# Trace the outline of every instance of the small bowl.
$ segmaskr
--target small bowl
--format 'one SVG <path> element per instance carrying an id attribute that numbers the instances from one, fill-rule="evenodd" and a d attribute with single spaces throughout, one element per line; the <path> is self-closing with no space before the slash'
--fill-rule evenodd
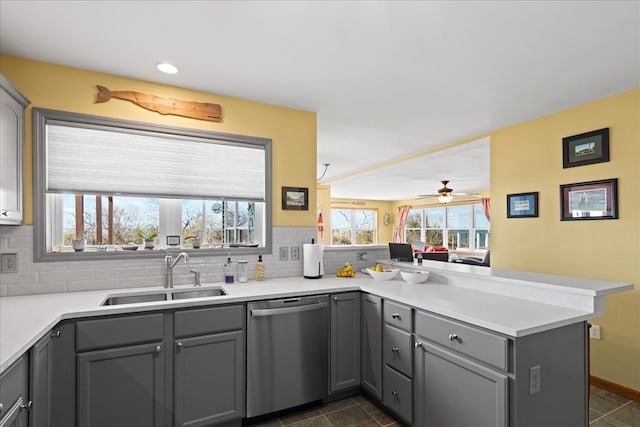
<path id="1" fill-rule="evenodd" d="M 376 280 L 384 281 L 392 279 L 396 276 L 400 270 L 398 269 L 384 269 L 388 271 L 385 271 L 381 272 L 370 270 L 372 269 L 367 268 L 367 272 Z"/>
<path id="2" fill-rule="evenodd" d="M 429 277 L 429 273 L 428 271 L 424 271 L 408 272 L 402 271 L 401 274 L 402 278 L 407 282 L 416 284 L 425 282 L 428 278 Z"/>

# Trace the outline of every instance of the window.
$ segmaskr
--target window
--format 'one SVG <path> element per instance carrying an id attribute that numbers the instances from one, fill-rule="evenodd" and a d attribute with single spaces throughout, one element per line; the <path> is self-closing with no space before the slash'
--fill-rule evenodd
<path id="1" fill-rule="evenodd" d="M 219 253 L 226 255 L 225 247 L 238 246 L 234 253 L 265 253 L 271 250 L 271 141 L 266 139 L 159 126 L 34 108 L 34 145 L 35 155 L 34 222 L 36 238 L 35 259 L 39 261 L 137 255 L 120 251 L 121 247 L 134 243 L 141 245 L 139 234 L 157 234 L 156 249 L 165 249 L 166 236 L 180 236 L 184 245 L 199 237 L 202 249 L 194 253 Z M 82 254 L 73 253 L 71 239 L 84 238 L 87 245 Z"/>
<path id="2" fill-rule="evenodd" d="M 377 243 L 377 232 L 376 228 L 377 220 L 377 210 L 342 209 L 331 209 L 331 225 L 332 245 L 372 245 Z"/>
<path id="3" fill-rule="evenodd" d="M 406 243 L 423 242 L 431 246 L 445 246 L 451 250 L 461 249 L 478 250 L 484 250 L 489 249 L 489 222 L 486 218 L 481 203 L 471 205 L 464 205 L 415 209 L 410 210 L 405 230 L 405 239 Z"/>

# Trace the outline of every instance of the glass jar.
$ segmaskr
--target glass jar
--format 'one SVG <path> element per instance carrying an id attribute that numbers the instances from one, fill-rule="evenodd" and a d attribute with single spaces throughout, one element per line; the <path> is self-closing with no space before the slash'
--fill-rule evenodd
<path id="1" fill-rule="evenodd" d="M 238 260 L 237 263 L 237 278 L 238 282 L 242 283 L 246 283 L 248 279 L 248 261 L 244 260 Z"/>

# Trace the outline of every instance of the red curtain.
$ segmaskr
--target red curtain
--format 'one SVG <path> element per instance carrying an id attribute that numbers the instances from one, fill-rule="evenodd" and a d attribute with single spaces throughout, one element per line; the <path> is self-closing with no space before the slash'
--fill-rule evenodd
<path id="1" fill-rule="evenodd" d="M 404 243 L 404 228 L 407 222 L 408 216 L 410 210 L 410 206 L 402 206 L 398 208 L 398 213 L 395 224 L 393 235 L 393 243 Z"/>
<path id="2" fill-rule="evenodd" d="M 490 198 L 482 198 L 482 204 L 484 212 L 485 215 L 488 221 L 490 221 Z"/>

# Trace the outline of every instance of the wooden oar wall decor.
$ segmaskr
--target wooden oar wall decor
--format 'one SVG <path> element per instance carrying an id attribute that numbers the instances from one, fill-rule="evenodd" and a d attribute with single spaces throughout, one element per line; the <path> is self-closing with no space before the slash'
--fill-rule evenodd
<path id="1" fill-rule="evenodd" d="M 108 102 L 112 98 L 116 98 L 129 101 L 143 108 L 165 115 L 174 115 L 216 122 L 221 122 L 221 106 L 217 104 L 204 103 L 192 101 L 177 100 L 169 98 L 164 98 L 153 95 L 132 91 L 111 91 L 107 88 L 103 86 L 97 85 L 99 91 L 97 95 L 96 103 Z"/>

